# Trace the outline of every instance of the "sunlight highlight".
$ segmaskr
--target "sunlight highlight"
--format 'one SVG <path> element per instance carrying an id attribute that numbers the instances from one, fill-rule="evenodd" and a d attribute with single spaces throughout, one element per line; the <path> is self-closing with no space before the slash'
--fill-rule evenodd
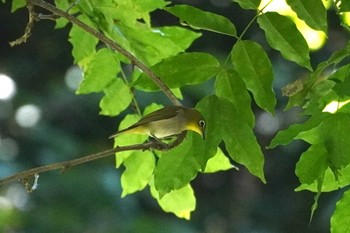
<path id="1" fill-rule="evenodd" d="M 345 105 L 349 103 L 350 102 L 350 98 L 349 100 L 338 102 L 340 101 L 333 101 L 326 105 L 324 109 L 323 108 L 322 112 L 328 112 L 333 114 L 335 113 L 341 108 Z"/>
<path id="2" fill-rule="evenodd" d="M 315 30 L 311 28 L 302 20 L 298 18 L 296 13 L 292 10 L 285 0 L 262 0 L 258 9 L 263 11 L 263 13 L 268 12 L 276 12 L 282 15 L 290 17 L 293 21 L 305 39 L 308 45 L 310 50 L 317 50 L 321 48 L 325 43 L 327 38 L 324 32 Z"/>
<path id="3" fill-rule="evenodd" d="M 78 87 L 83 77 L 83 73 L 81 69 L 77 66 L 71 66 L 67 71 L 64 78 L 65 79 L 65 83 L 66 85 L 69 89 L 74 91 L 77 90 Z"/>
<path id="4" fill-rule="evenodd" d="M 343 12 L 345 13 L 341 13 L 341 17 L 342 21 L 345 25 L 350 26 L 350 12 Z"/>
<path id="5" fill-rule="evenodd" d="M 0 74 L 0 99 L 4 100 L 8 100 L 12 98 L 15 95 L 16 91 L 16 86 L 14 81 L 8 76 L 4 74 Z"/>

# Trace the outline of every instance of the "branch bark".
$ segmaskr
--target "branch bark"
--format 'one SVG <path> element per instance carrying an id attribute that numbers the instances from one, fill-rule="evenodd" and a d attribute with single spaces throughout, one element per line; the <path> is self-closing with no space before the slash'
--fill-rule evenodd
<path id="1" fill-rule="evenodd" d="M 77 19 L 73 16 L 66 12 L 61 10 L 50 4 L 42 0 L 27 0 L 27 4 L 31 4 L 35 6 L 38 6 L 47 10 L 58 16 L 66 19 L 70 22 L 78 26 L 84 30 L 97 38 L 104 43 L 113 50 L 118 52 L 124 56 L 151 78 L 153 81 L 171 101 L 175 105 L 180 106 L 182 105 L 173 93 L 155 73 L 142 62 L 129 52 L 103 34 Z"/>
<path id="2" fill-rule="evenodd" d="M 28 187 L 27 183 L 29 179 L 37 174 L 55 170 L 61 170 L 61 174 L 62 173 L 69 168 L 85 163 L 95 160 L 103 158 L 123 151 L 134 150 L 143 150 L 141 151 L 152 149 L 162 150 L 164 151 L 169 150 L 179 145 L 183 141 L 186 136 L 187 132 L 185 131 L 177 136 L 176 140 L 169 144 L 164 143 L 156 140 L 152 140 L 141 144 L 137 144 L 133 145 L 117 147 L 97 153 L 91 154 L 86 156 L 71 160 L 50 164 L 34 168 L 21 172 L 15 174 L 4 178 L 0 180 L 0 186 L 11 182 L 16 180 L 26 184 L 24 186 Z"/>

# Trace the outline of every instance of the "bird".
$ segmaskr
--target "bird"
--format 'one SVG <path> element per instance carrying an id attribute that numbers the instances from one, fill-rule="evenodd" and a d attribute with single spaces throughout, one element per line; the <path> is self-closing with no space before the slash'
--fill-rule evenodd
<path id="1" fill-rule="evenodd" d="M 143 134 L 148 135 L 158 141 L 162 139 L 173 138 L 171 137 L 176 136 L 187 130 L 193 131 L 197 133 L 205 140 L 205 134 L 206 122 L 202 114 L 197 110 L 193 108 L 188 108 L 180 106 L 166 106 L 149 114 L 145 116 L 137 122 L 129 127 L 121 130 L 115 133 L 109 137 L 109 139 L 114 138 L 120 135 L 129 133 L 134 134 Z"/>

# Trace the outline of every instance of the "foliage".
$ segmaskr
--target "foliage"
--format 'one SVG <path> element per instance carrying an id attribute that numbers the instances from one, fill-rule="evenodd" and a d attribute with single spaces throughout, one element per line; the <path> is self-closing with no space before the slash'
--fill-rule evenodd
<path id="1" fill-rule="evenodd" d="M 213 93 L 197 102 L 196 108 L 201 111 L 207 121 L 206 141 L 190 133 L 181 145 L 167 152 L 123 152 L 116 155 L 117 167 L 123 165 L 125 169 L 121 178 L 124 196 L 149 187 L 152 195 L 166 212 L 173 212 L 176 216 L 188 219 L 195 208 L 195 195 L 190 183 L 200 173 L 209 173 L 229 169 L 233 167 L 218 146 L 223 142 L 229 158 L 247 168 L 249 172 L 265 183 L 263 151 L 257 141 L 253 131 L 255 120 L 251 107 L 252 99 L 263 110 L 275 114 L 276 98 L 271 84 L 275 78 L 271 62 L 264 47 L 256 41 L 243 39 L 245 31 L 249 30 L 250 24 L 239 36 L 233 23 L 223 16 L 186 5 L 172 5 L 162 0 L 143 1 L 139 0 L 83 0 L 70 10 L 77 18 L 122 46 L 144 63 L 171 89 L 177 89 L 189 85 L 195 85 L 215 78 Z M 308 77 L 287 86 L 283 91 L 289 98 L 286 109 L 296 106 L 302 107 L 303 114 L 309 117 L 304 123 L 292 125 L 287 129 L 279 132 L 270 144 L 270 148 L 288 144 L 293 140 L 303 140 L 310 145 L 296 165 L 296 173 L 301 183 L 297 190 L 309 190 L 316 193 L 312 214 L 316 208 L 319 194 L 348 186 L 350 182 L 350 139 L 347 134 L 350 130 L 349 85 L 350 65 L 347 60 L 350 54 L 350 43 L 313 68 L 309 56 L 310 50 L 303 35 L 293 19 L 279 12 L 264 11 L 269 5 L 261 5 L 257 0 L 244 1 L 234 0 L 243 9 L 257 11 L 252 23 L 256 21 L 263 32 L 270 47 L 280 52 L 285 59 L 293 62 L 308 72 Z M 84 72 L 84 79 L 77 90 L 77 94 L 86 94 L 96 92 L 103 94 L 100 104 L 101 114 L 109 116 L 117 116 L 130 106 L 133 101 L 138 102 L 133 93 L 134 89 L 146 92 L 156 92 L 160 90 L 146 74 L 135 67 L 130 74 L 123 71 L 131 62 L 102 44 L 93 36 L 74 24 L 70 29 L 69 40 L 72 45 L 72 54 L 74 61 Z M 211 54 L 202 52 L 186 52 L 193 42 L 201 36 L 201 30 L 227 35 L 236 40 L 228 54 L 224 63 Z M 287 0 L 293 12 L 311 28 L 327 33 L 327 11 L 321 0 Z M 349 213 L 348 203 L 350 198 L 348 190 L 339 202 L 331 222 L 331 232 L 344 232 L 343 226 L 347 224 L 345 216 Z M 182 26 L 152 26 L 152 13 L 156 10 L 164 11 L 178 18 Z M 133 144 L 142 142 L 146 139 L 137 135 L 116 138 L 115 145 Z M 337 0 L 333 7 L 340 14 L 349 11 L 349 2 Z M 119 127 L 124 128 L 142 117 L 135 114 L 128 114 Z M 56 6 L 64 8 L 70 5 L 69 0 L 56 0 Z M 155 110 L 161 106 L 150 103 L 143 113 Z M 23 1 L 13 1 L 13 11 L 24 6 Z M 58 20 L 56 27 L 60 28 L 66 25 L 68 21 Z"/>

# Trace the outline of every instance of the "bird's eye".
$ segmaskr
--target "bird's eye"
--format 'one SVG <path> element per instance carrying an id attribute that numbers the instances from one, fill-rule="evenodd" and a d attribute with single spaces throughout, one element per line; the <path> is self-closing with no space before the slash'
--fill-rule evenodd
<path id="1" fill-rule="evenodd" d="M 205 121 L 204 120 L 200 120 L 199 122 L 199 126 L 203 128 L 205 125 Z"/>

